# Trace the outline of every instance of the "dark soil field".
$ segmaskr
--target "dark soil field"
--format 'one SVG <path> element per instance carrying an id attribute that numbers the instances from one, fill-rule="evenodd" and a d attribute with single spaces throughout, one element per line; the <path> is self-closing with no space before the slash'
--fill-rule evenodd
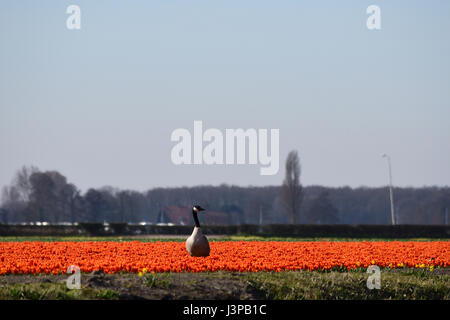
<path id="1" fill-rule="evenodd" d="M 168 273 L 148 274 L 141 276 L 132 273 L 116 274 L 104 274 L 100 272 L 81 275 L 81 290 L 67 290 L 66 285 L 67 275 L 9 275 L 0 277 L 0 299 L 107 299 L 209 299 L 213 300 L 234 299 L 264 299 L 265 295 L 262 291 L 255 289 L 244 274 L 234 273 Z"/>
<path id="2" fill-rule="evenodd" d="M 441 268 L 432 271 L 415 269 L 389 270 L 381 270 L 381 289 L 369 290 L 366 285 L 368 274 L 362 271 L 340 272 L 336 271 L 326 272 L 313 271 L 240 273 L 232 272 L 188 273 L 148 273 L 141 276 L 132 273 L 114 274 L 104 274 L 100 271 L 81 275 L 81 289 L 68 290 L 66 286 L 67 275 L 8 275 L 0 276 L 0 299 L 155 299 L 159 300 L 164 299 L 248 300 L 275 299 L 331 299 L 335 300 L 364 299 L 450 299 L 450 270 Z"/>

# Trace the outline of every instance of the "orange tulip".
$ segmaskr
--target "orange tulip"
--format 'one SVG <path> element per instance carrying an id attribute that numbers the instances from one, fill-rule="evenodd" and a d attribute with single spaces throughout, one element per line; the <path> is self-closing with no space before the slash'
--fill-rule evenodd
<path id="1" fill-rule="evenodd" d="M 420 242 L 416 241 L 402 242 L 395 241 L 389 242 L 332 242 L 328 241 L 306 242 L 251 241 L 227 242 L 210 242 L 211 252 L 210 257 L 198 258 L 189 256 L 182 242 L 163 242 L 147 243 L 135 241 L 133 242 L 0 242 L 0 274 L 28 274 L 45 273 L 52 274 L 65 273 L 69 265 L 77 265 L 83 273 L 101 269 L 106 273 L 131 272 L 141 272 L 145 269 L 149 272 L 199 272 L 223 270 L 245 272 L 299 270 L 328 270 L 334 268 L 344 268 L 348 270 L 358 268 L 365 268 L 374 263 L 381 267 L 389 266 L 396 268 L 420 266 L 422 268 L 450 266 L 450 241 L 440 241 Z"/>

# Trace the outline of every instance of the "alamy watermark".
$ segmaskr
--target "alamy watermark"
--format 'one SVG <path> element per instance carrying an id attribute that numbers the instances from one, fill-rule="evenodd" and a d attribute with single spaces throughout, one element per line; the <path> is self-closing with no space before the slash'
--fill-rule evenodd
<path id="1" fill-rule="evenodd" d="M 81 272 L 79 267 L 75 265 L 72 265 L 68 267 L 67 272 L 68 274 L 72 274 L 66 279 L 66 284 L 67 288 L 71 290 L 74 289 L 80 289 L 81 287 Z"/>
<path id="2" fill-rule="evenodd" d="M 66 14 L 70 14 L 66 21 L 66 25 L 67 29 L 72 30 L 81 30 L 81 8 L 77 5 L 69 5 L 66 10 Z M 381 8 L 377 5 L 371 5 L 367 7 L 366 12 L 369 15 L 366 21 L 366 25 L 369 30 L 381 30 Z"/>
<path id="3" fill-rule="evenodd" d="M 77 30 L 81 29 L 81 10 L 79 6 L 77 5 L 71 5 L 67 7 L 66 12 L 66 13 L 71 15 L 66 19 L 66 25 L 67 29 L 72 30 Z"/>
<path id="4" fill-rule="evenodd" d="M 368 278 L 366 284 L 368 289 L 372 290 L 375 289 L 381 289 L 381 272 L 379 267 L 375 265 L 369 265 L 367 269 L 367 273 L 371 274 Z"/>
<path id="5" fill-rule="evenodd" d="M 274 175 L 278 173 L 279 167 L 279 129 L 255 129 L 251 128 L 246 130 L 242 129 L 225 129 L 224 135 L 221 130 L 214 128 L 210 128 L 203 131 L 203 121 L 194 121 L 193 135 L 188 129 L 180 128 L 173 131 L 171 135 L 171 141 L 178 143 L 172 148 L 171 155 L 172 164 L 179 165 L 183 164 L 187 165 L 194 164 L 199 165 L 203 164 L 208 165 L 232 165 L 236 164 L 240 165 L 245 164 L 255 165 L 260 164 L 260 175 Z"/>
<path id="6" fill-rule="evenodd" d="M 366 23 L 366 25 L 369 30 L 380 30 L 381 28 L 381 10 L 379 6 L 375 5 L 371 5 L 366 9 L 366 13 L 371 15 L 367 18 Z"/>

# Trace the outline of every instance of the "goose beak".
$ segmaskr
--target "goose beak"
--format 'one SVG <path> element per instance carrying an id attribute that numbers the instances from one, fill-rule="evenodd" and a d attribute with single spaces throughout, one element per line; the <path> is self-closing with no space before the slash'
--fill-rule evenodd
<path id="1" fill-rule="evenodd" d="M 196 206 L 197 211 L 205 211 L 205 209 L 199 206 Z"/>

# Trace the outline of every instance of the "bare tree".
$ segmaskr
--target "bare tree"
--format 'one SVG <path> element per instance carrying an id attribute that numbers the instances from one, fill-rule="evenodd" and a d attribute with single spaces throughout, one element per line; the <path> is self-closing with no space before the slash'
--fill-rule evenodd
<path id="1" fill-rule="evenodd" d="M 20 216 L 24 211 L 27 204 L 21 200 L 20 194 L 15 186 L 4 186 L 2 190 L 2 199 L 3 219 L 5 223 L 9 221 L 9 219 L 14 220 L 20 220 Z"/>
<path id="2" fill-rule="evenodd" d="M 5 186 L 2 191 L 2 206 L 5 212 L 7 212 L 6 218 L 11 218 L 12 221 L 20 221 L 24 219 L 27 214 L 27 208 L 30 197 L 32 191 L 32 187 L 30 181 L 30 176 L 34 173 L 39 171 L 36 167 L 32 166 L 28 167 L 24 165 L 21 169 L 16 172 L 10 186 Z"/>
<path id="3" fill-rule="evenodd" d="M 308 223 L 323 224 L 335 224 L 339 222 L 338 211 L 336 207 L 334 206 L 329 198 L 329 192 L 325 190 L 320 193 L 313 201 L 308 211 L 306 211 L 306 218 Z"/>
<path id="4" fill-rule="evenodd" d="M 68 209 L 69 213 L 67 217 L 72 224 L 77 221 L 78 217 L 77 216 L 77 206 L 81 201 L 81 197 L 80 192 L 74 184 L 69 183 L 64 186 L 62 190 L 61 195 L 63 202 L 68 204 Z"/>
<path id="5" fill-rule="evenodd" d="M 55 183 L 52 179 L 51 176 L 44 172 L 35 172 L 30 177 L 30 182 L 32 187 L 32 191 L 30 195 L 29 207 L 31 208 L 29 219 L 32 221 L 37 221 L 56 222 L 55 216 L 57 215 L 58 209 L 58 202 L 57 195 L 55 191 Z"/>
<path id="6" fill-rule="evenodd" d="M 15 187 L 20 197 L 21 201 L 26 202 L 30 201 L 30 195 L 32 191 L 32 186 L 30 180 L 30 176 L 34 173 L 40 172 L 38 168 L 33 166 L 28 167 L 24 165 L 21 169 L 16 172 L 12 185 Z"/>
<path id="7" fill-rule="evenodd" d="M 85 221 L 90 222 L 103 222 L 105 219 L 104 215 L 104 211 L 105 203 L 103 194 L 99 191 L 91 188 L 85 193 L 84 197 L 87 207 Z"/>
<path id="8" fill-rule="evenodd" d="M 303 191 L 302 187 L 300 183 L 300 162 L 299 157 L 297 151 L 293 150 L 288 155 L 285 168 L 286 168 L 285 178 L 282 185 L 280 197 L 283 204 L 289 214 L 290 222 L 293 224 L 298 223 L 299 220 L 300 208 L 303 198 Z"/>

